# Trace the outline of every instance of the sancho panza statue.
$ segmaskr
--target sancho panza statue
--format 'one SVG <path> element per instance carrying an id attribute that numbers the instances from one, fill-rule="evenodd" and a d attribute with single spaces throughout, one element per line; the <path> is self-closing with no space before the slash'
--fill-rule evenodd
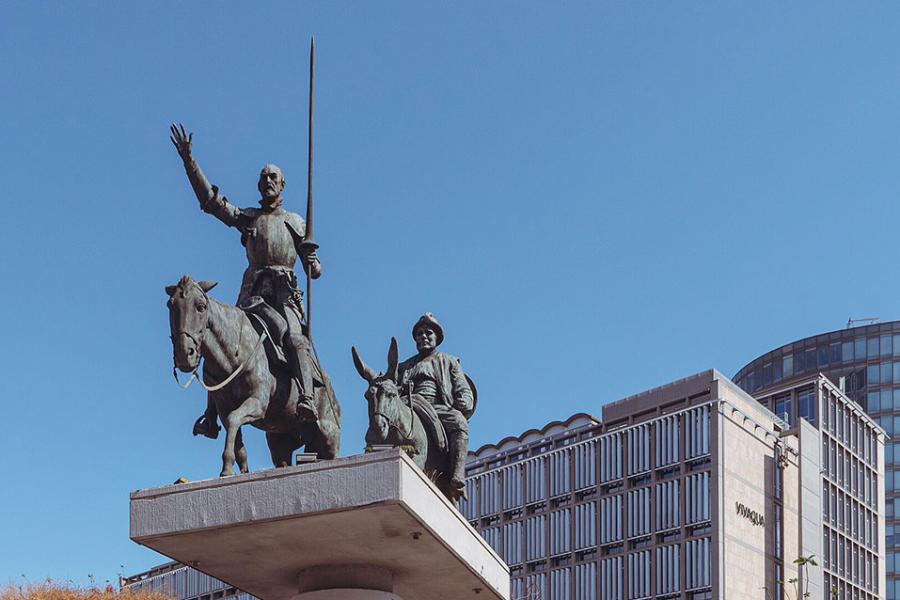
<path id="1" fill-rule="evenodd" d="M 188 134 L 183 127 L 171 126 L 172 141 L 183 161 L 187 175 L 202 210 L 239 231 L 248 261 L 241 285 L 237 305 L 245 309 L 261 301 L 279 313 L 287 322 L 287 331 L 280 341 L 301 391 L 296 412 L 309 422 L 316 422 L 319 416 L 313 399 L 315 378 L 323 377 L 311 355 L 307 338 L 304 334 L 302 293 L 298 289 L 294 267 L 298 257 L 312 278 L 318 278 L 323 271 L 316 251 L 302 252 L 300 243 L 305 233 L 305 222 L 299 215 L 283 208 L 281 200 L 286 181 L 280 169 L 272 164 L 265 165 L 260 173 L 258 187 L 261 196 L 259 207 L 239 208 L 229 202 L 207 179 L 192 154 L 192 134 Z M 204 414 L 195 422 L 194 433 L 216 438 L 218 431 L 216 406 L 210 401 Z"/>
<path id="2" fill-rule="evenodd" d="M 445 337 L 443 329 L 432 313 L 424 313 L 413 326 L 412 334 L 417 350 L 416 355 L 398 365 L 398 378 L 401 389 L 406 389 L 428 401 L 434 408 L 448 438 L 450 485 L 453 494 L 462 494 L 465 486 L 465 463 L 468 450 L 468 417 L 474 409 L 473 392 L 457 357 L 436 350 Z"/>
<path id="3" fill-rule="evenodd" d="M 357 372 L 369 383 L 365 394 L 369 411 L 369 425 L 366 435 L 367 448 L 384 445 L 403 447 L 416 464 L 432 479 L 447 498 L 454 502 L 465 495 L 465 461 L 468 449 L 468 422 L 477 406 L 477 392 L 471 379 L 464 374 L 458 358 L 436 350 L 444 338 L 443 328 L 431 313 L 425 313 L 413 326 L 412 332 L 418 354 L 399 364 L 397 339 L 392 338 L 388 353 L 388 365 L 385 373 L 377 373 L 365 363 L 354 346 L 352 353 Z"/>

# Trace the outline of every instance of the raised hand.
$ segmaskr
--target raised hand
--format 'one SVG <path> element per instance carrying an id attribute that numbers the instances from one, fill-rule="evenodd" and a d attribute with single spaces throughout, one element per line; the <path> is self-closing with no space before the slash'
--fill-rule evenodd
<path id="1" fill-rule="evenodd" d="M 182 123 L 177 126 L 174 123 L 170 125 L 171 134 L 170 139 L 184 162 L 189 162 L 192 157 L 192 141 L 193 133 L 187 133 Z"/>

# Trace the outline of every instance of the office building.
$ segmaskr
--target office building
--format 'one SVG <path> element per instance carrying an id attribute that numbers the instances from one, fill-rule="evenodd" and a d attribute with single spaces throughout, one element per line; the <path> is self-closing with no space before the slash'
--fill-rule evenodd
<path id="1" fill-rule="evenodd" d="M 511 567 L 512 598 L 536 600 L 636 600 L 645 598 L 714 599 L 761 598 L 763 586 L 780 599 L 779 580 L 807 576 L 792 563 L 797 556 L 820 556 L 820 566 L 810 569 L 807 584 L 813 599 L 823 599 L 831 588 L 844 600 L 874 600 L 882 597 L 885 584 L 883 465 L 884 431 L 828 379 L 817 375 L 777 389 L 758 401 L 712 369 L 604 406 L 601 420 L 584 413 L 480 448 L 469 457 L 466 500 L 459 510 Z M 181 565 L 173 564 L 125 580 L 128 586 L 172 589 L 183 600 L 210 600 L 240 594 Z"/>
<path id="2" fill-rule="evenodd" d="M 844 329 L 810 337 L 786 344 L 755 359 L 738 371 L 734 379 L 735 383 L 756 397 L 771 396 L 773 391 L 785 385 L 791 385 L 820 371 L 837 385 L 843 387 L 847 395 L 863 407 L 870 416 L 878 422 L 890 437 L 900 437 L 900 320 Z M 895 469 L 900 459 L 899 443 L 885 444 L 885 511 L 886 565 L 887 587 L 885 594 L 887 600 L 900 599 L 900 562 L 896 558 L 895 533 L 900 525 L 900 480 Z"/>
<path id="3" fill-rule="evenodd" d="M 884 588 L 883 480 L 880 474 L 884 436 L 879 426 L 824 377 L 799 382 L 763 399 L 784 412 L 807 417 L 790 425 L 715 371 L 709 371 L 604 406 L 602 421 L 583 415 L 479 449 L 470 465 L 469 502 L 460 508 L 511 567 L 514 596 L 572 600 L 662 598 L 758 598 L 763 586 L 779 597 L 778 581 L 798 576 L 792 561 L 799 556 L 829 557 L 827 563 L 810 571 L 811 598 L 824 598 L 825 590 L 837 589 L 839 598 L 875 600 Z M 823 441 L 828 449 L 823 472 Z"/>

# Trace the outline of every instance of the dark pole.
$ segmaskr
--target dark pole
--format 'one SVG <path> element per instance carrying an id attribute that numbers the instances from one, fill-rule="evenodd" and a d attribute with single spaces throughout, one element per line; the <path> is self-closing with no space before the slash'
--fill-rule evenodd
<path id="1" fill-rule="evenodd" d="M 313 199 L 312 186 L 313 164 L 313 102 L 314 80 L 315 48 L 314 36 L 311 40 L 310 51 L 309 95 L 308 130 L 308 185 L 305 236 L 300 248 L 307 253 L 318 249 L 318 244 L 314 241 L 313 228 Z M 312 280 L 310 268 L 306 267 L 306 323 L 308 340 L 312 341 L 312 333 L 311 284 Z"/>

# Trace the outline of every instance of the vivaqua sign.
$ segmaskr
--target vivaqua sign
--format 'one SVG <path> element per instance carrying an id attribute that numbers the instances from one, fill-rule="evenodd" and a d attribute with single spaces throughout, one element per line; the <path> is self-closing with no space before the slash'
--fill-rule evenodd
<path id="1" fill-rule="evenodd" d="M 758 512 L 749 508 L 740 502 L 735 502 L 736 513 L 740 516 L 745 518 L 751 522 L 754 526 L 765 526 L 765 517 Z"/>

